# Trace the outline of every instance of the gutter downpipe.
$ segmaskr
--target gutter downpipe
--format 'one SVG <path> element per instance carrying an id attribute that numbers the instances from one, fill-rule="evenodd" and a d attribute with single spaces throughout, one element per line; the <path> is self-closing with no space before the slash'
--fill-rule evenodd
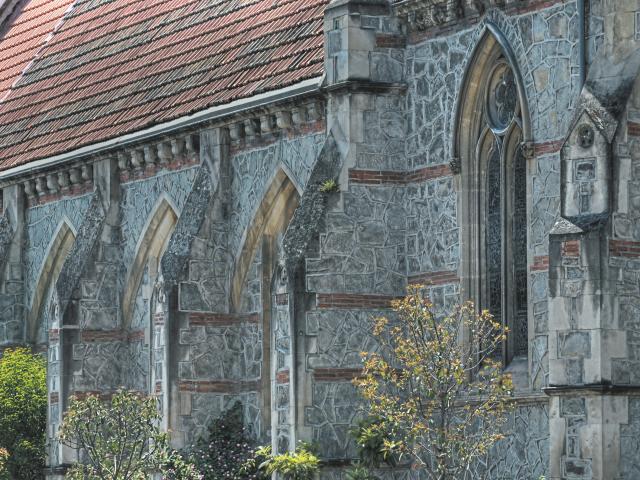
<path id="1" fill-rule="evenodd" d="M 586 81 L 586 29 L 585 27 L 586 21 L 585 0 L 577 0 L 578 20 L 578 37 L 579 35 L 578 44 L 579 68 L 580 90 L 583 88 Z"/>

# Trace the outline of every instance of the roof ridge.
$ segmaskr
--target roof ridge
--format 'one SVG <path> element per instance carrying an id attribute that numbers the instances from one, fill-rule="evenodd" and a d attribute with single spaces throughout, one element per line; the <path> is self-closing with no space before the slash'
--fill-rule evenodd
<path id="1" fill-rule="evenodd" d="M 94 74 L 106 69 L 104 67 L 91 70 L 55 84 L 48 88 L 39 89 L 39 92 L 52 90 L 71 83 L 76 82 L 80 79 Z M 255 41 L 254 37 L 243 42 L 237 43 L 225 49 L 217 50 L 216 54 L 221 55 L 249 44 Z M 18 92 L 39 81 L 58 75 L 64 72 L 59 72 L 47 76 L 39 77 L 32 82 L 23 83 L 17 87 L 16 92 Z M 23 94 L 17 93 L 4 105 L 8 105 L 21 99 L 28 97 L 34 93 L 27 92 Z M 317 4 L 307 5 L 294 13 L 296 14 L 319 7 L 325 3 L 321 0 L 317 0 Z M 69 69 L 63 73 L 70 72 L 88 64 L 97 63 L 101 60 L 110 58 L 108 55 L 76 66 L 72 69 Z M 69 93 L 68 90 L 54 96 L 50 96 L 43 100 L 31 103 L 29 106 L 41 104 Z M 185 54 L 181 52 L 170 56 L 161 58 L 155 61 L 149 62 L 148 66 L 163 62 L 169 59 L 178 57 Z M 4 124 L 1 120 L 5 113 L 11 113 L 27 107 L 18 107 L 16 108 L 6 108 L 0 111 L 0 126 Z M 211 34 L 211 32 L 204 32 L 196 36 L 183 39 L 179 42 L 172 44 L 172 46 L 191 41 L 194 39 Z M 135 58 L 143 58 L 154 54 L 162 50 L 163 46 L 146 52 Z M 270 32 L 258 38 L 264 38 L 270 35 L 274 35 L 291 29 L 291 27 L 284 27 L 274 32 Z M 264 26 L 283 19 L 280 18 L 272 18 L 257 25 Z M 127 58 L 120 62 L 110 64 L 107 68 L 125 64 L 130 62 L 131 58 Z M 240 36 L 253 28 L 248 28 L 234 34 L 231 38 Z M 291 42 L 289 41 L 268 46 L 262 50 L 266 50 Z M 202 45 L 190 50 L 190 52 L 205 49 L 210 45 Z M 116 53 L 121 53 L 140 46 L 141 45 L 135 45 L 123 49 Z M 101 83 L 101 81 L 98 81 L 84 86 L 80 89 L 85 89 L 96 84 Z M 119 73 L 122 75 L 129 73 L 136 70 L 136 67 Z M 217 67 L 221 67 L 229 64 L 231 60 L 218 64 Z M 310 24 L 314 19 L 310 19 L 298 26 Z M 190 65 L 202 60 L 202 58 L 197 60 L 186 64 Z M 225 25 L 225 28 L 230 28 L 233 24 Z M 297 0 L 288 0 L 288 3 L 292 3 Z M 251 18 L 246 18 L 241 21 L 249 20 Z M 168 70 L 157 72 L 161 73 Z M 257 50 L 253 53 L 261 51 Z"/>

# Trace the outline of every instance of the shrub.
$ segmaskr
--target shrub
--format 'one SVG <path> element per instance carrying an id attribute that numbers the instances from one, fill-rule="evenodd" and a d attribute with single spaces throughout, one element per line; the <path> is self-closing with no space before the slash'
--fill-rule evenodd
<path id="1" fill-rule="evenodd" d="M 160 415 L 155 398 L 142 396 L 136 393 L 120 390 L 108 401 L 104 401 L 92 394 L 83 399 L 72 398 L 59 432 L 59 439 L 63 444 L 81 451 L 84 458 L 84 463 L 74 465 L 67 474 L 67 478 L 81 480 L 119 480 L 123 479 L 140 480 L 146 479 L 150 472 L 159 470 L 166 456 L 167 436 L 159 430 Z"/>
<path id="2" fill-rule="evenodd" d="M 255 459 L 255 445 L 243 422 L 243 408 L 241 403 L 237 402 L 209 426 L 207 438 L 201 438 L 191 450 L 190 458 L 205 480 L 236 480 L 261 478 L 258 469 L 260 463 Z"/>
<path id="3" fill-rule="evenodd" d="M 171 450 L 167 452 L 165 457 L 162 462 L 161 470 L 164 480 L 202 480 L 203 476 L 198 471 L 196 467 L 188 457 L 187 458 L 175 450 Z"/>
<path id="4" fill-rule="evenodd" d="M 28 348 L 6 349 L 0 361 L 0 448 L 5 450 L 4 468 L 11 478 L 15 480 L 41 478 L 45 459 L 45 441 L 47 406 L 46 369 L 45 360 L 40 355 L 32 354 Z"/>
<path id="5" fill-rule="evenodd" d="M 307 444 L 302 444 L 293 452 L 287 452 L 283 454 L 273 455 L 269 457 L 261 466 L 268 475 L 276 474 L 286 480 L 312 480 L 319 468 L 319 459 L 311 450 Z"/>

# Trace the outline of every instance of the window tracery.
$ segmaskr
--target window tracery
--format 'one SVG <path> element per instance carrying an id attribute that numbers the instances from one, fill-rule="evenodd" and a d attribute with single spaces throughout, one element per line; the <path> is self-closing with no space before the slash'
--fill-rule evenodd
<path id="1" fill-rule="evenodd" d="M 480 190 L 483 194 L 480 203 L 484 208 L 481 224 L 485 230 L 480 240 L 484 245 L 484 257 L 480 262 L 485 284 L 484 293 L 480 299 L 482 307 L 488 310 L 511 329 L 510 339 L 505 346 L 506 359 L 527 354 L 527 268 L 526 201 L 526 164 L 520 146 L 522 135 L 522 124 L 514 75 L 507 61 L 502 57 L 497 59 L 487 75 L 485 86 L 483 112 L 483 134 L 479 136 L 476 150 L 478 154 L 476 160 L 484 173 Z"/>
<path id="2" fill-rule="evenodd" d="M 463 284 L 465 295 L 481 309 L 487 309 L 511 330 L 502 353 L 506 364 L 516 357 L 526 357 L 528 353 L 527 181 L 526 146 L 524 131 L 529 132 L 526 103 L 522 104 L 523 98 L 518 75 L 513 68 L 514 63 L 494 36 L 487 34 L 476 50 L 473 63 L 466 77 L 461 96 L 461 106 L 459 110 L 455 152 L 459 156 L 462 173 L 463 237 Z"/>

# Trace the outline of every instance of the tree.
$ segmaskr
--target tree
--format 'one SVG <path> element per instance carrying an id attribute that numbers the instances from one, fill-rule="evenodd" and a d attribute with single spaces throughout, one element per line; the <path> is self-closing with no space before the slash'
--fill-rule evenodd
<path id="1" fill-rule="evenodd" d="M 45 459 L 45 442 L 47 407 L 46 368 L 44 357 L 33 354 L 26 348 L 6 349 L 0 361 L 0 450 L 5 450 L 6 461 L 5 468 L 11 479 L 31 479 L 41 477 Z"/>
<path id="2" fill-rule="evenodd" d="M 72 398 L 70 406 L 66 413 L 58 435 L 62 443 L 81 452 L 83 463 L 75 464 L 67 474 L 67 478 L 81 480 L 145 480 L 150 472 L 159 470 L 167 457 L 167 436 L 159 428 L 160 415 L 155 398 L 142 396 L 137 393 L 120 390 L 107 402 L 94 395 L 90 395 L 83 399 Z"/>
<path id="3" fill-rule="evenodd" d="M 359 436 L 377 449 L 377 454 L 386 461 L 407 458 L 431 480 L 455 480 L 467 478 L 474 460 L 483 455 L 502 437 L 501 428 L 507 420 L 507 414 L 513 407 L 511 377 L 503 372 L 501 361 L 497 358 L 508 331 L 486 311 L 477 314 L 472 304 L 466 303 L 457 307 L 448 315 L 441 318 L 434 313 L 433 306 L 426 298 L 424 285 L 411 285 L 404 299 L 393 302 L 392 306 L 397 315 L 397 321 L 391 322 L 384 316 L 373 320 L 373 333 L 382 348 L 378 353 L 363 352 L 364 374 L 353 382 L 367 402 L 371 420 L 365 423 Z"/>

